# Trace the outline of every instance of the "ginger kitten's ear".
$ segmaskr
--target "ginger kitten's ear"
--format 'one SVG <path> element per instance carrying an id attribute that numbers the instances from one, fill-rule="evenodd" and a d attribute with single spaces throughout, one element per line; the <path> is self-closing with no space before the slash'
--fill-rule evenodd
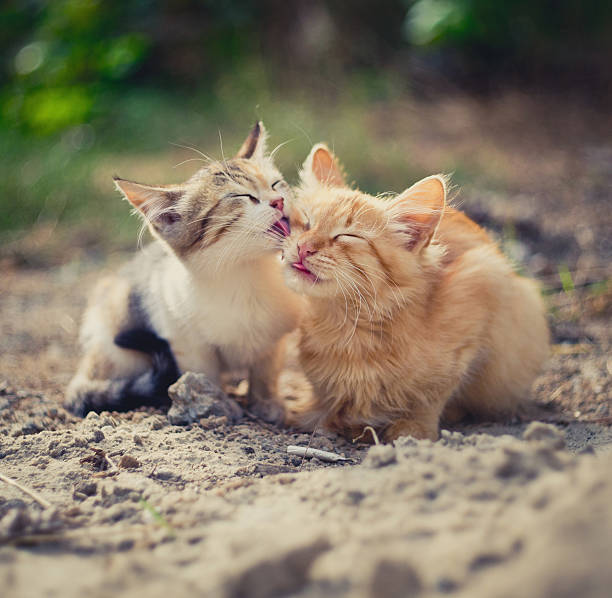
<path id="1" fill-rule="evenodd" d="M 165 229 L 179 220 L 180 216 L 176 204 L 183 194 L 181 186 L 150 186 L 119 178 L 113 177 L 116 187 L 124 196 L 146 219 L 153 227 L 163 233 Z"/>
<path id="2" fill-rule="evenodd" d="M 265 155 L 267 136 L 267 132 L 262 122 L 257 121 L 236 155 L 236 158 L 253 159 L 257 159 L 261 158 Z"/>
<path id="3" fill-rule="evenodd" d="M 321 184 L 333 186 L 345 186 L 344 173 L 336 157 L 325 144 L 319 143 L 314 146 L 304 163 L 301 174 L 302 181 L 312 181 L 313 179 Z"/>
<path id="4" fill-rule="evenodd" d="M 447 189 L 445 177 L 441 175 L 433 175 L 416 183 L 405 191 L 392 201 L 391 211 L 392 215 L 392 221 L 400 225 L 400 231 L 406 238 L 405 245 L 408 250 L 419 250 L 429 245 L 445 210 Z"/>

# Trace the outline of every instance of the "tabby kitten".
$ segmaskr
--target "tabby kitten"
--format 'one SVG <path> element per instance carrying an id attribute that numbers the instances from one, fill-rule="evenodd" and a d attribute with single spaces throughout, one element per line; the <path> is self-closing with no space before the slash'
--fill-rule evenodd
<path id="1" fill-rule="evenodd" d="M 439 175 L 427 177 L 394 198 L 373 197 L 347 186 L 336 159 L 324 145 L 315 145 L 301 171 L 301 184 L 290 212 L 291 232 L 284 245 L 285 277 L 289 287 L 309 298 L 300 325 L 300 360 L 314 389 L 313 401 L 297 414 L 296 423 L 311 427 L 316 424 L 355 437 L 369 424 L 388 441 L 404 435 L 436 440 L 441 419 L 449 423 L 469 414 L 490 417 L 513 412 L 523 402 L 548 353 L 548 332 L 543 303 L 535 283 L 517 275 L 488 235 L 464 214 L 446 206 L 447 180 Z"/>
<path id="2" fill-rule="evenodd" d="M 275 397 L 281 337 L 296 326 L 300 301 L 283 283 L 278 253 L 281 239 L 290 231 L 284 208 L 290 189 L 266 152 L 266 133 L 262 124 L 257 123 L 234 159 L 221 162 L 211 161 L 183 184 L 151 186 L 115 178 L 117 188 L 140 213 L 156 240 L 122 270 L 105 278 L 96 286 L 84 316 L 81 338 L 85 354 L 67 391 L 67 407 L 81 416 L 92 410 L 127 410 L 139 405 L 168 406 L 167 388 L 186 370 L 204 373 L 217 383 L 224 368 L 250 368 L 250 395 L 257 401 Z"/>

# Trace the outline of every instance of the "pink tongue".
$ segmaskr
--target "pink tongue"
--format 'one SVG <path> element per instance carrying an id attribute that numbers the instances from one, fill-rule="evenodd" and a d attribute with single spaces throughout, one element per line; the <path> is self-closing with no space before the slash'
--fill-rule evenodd
<path id="1" fill-rule="evenodd" d="M 309 273 L 310 272 L 303 264 L 299 262 L 296 262 L 291 265 L 296 269 L 301 270 L 301 271 Z"/>
<path id="2" fill-rule="evenodd" d="M 290 230 L 289 224 L 286 218 L 284 217 L 283 217 L 275 223 L 275 226 L 279 228 L 283 232 L 285 236 L 289 236 L 291 231 Z"/>

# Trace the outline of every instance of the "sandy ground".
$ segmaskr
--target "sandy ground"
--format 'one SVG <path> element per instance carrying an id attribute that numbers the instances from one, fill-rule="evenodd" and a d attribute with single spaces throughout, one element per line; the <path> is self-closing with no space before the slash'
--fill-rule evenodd
<path id="1" fill-rule="evenodd" d="M 483 110 L 469 104 L 439 105 L 426 122 L 445 130 L 444 151 L 460 153 L 497 152 L 497 172 L 512 171 L 499 191 L 477 181 L 462 191 L 462 207 L 492 229 L 504 237 L 506 250 L 547 285 L 554 353 L 534 388 L 535 406 L 529 415 L 547 423 L 512 422 L 471 424 L 443 433 L 438 443 L 400 439 L 395 445 L 370 447 L 318 432 L 311 446 L 346 455 L 348 461 L 332 464 L 287 455 L 288 444 L 308 445 L 309 436 L 262 422 L 247 412 L 236 424 L 214 415 L 185 426 L 171 425 L 164 413 L 146 410 L 126 414 L 104 413 L 79 420 L 61 408 L 62 393 L 76 365 L 78 322 L 88 290 L 103 266 L 76 249 L 52 250 L 36 236 L 0 253 L 0 472 L 37 495 L 0 481 L 0 585 L 3 597 L 144 595 L 265 596 L 454 596 L 609 597 L 612 584 L 612 376 L 611 285 L 593 284 L 611 277 L 612 179 L 609 142 L 589 137 L 588 119 L 581 126 L 569 117 L 567 146 L 541 114 L 541 130 L 527 147 L 512 136 L 520 115 L 503 105 Z M 296 396 L 306 388 L 298 372 L 288 370 L 282 378 L 286 396 Z M 54 255 L 43 270 L 22 267 L 27 252 Z M 560 263 L 570 270 L 576 290 L 563 292 L 557 272 Z M 426 134 L 417 129 L 410 132 L 426 151 Z M 113 268 L 123 256 L 107 256 L 104 266 Z M 429 162 L 437 162 L 439 150 L 429 149 Z M 239 402 L 244 388 L 230 388 Z M 496 143 L 502 127 L 505 143 Z"/>

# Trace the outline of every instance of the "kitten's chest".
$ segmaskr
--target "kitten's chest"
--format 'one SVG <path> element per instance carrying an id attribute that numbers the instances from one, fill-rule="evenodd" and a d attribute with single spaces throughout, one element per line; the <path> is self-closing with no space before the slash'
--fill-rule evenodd
<path id="1" fill-rule="evenodd" d="M 266 337 L 273 320 L 271 311 L 270 300 L 261 290 L 238 285 L 230 289 L 210 289 L 201 294 L 196 304 L 191 306 L 191 316 L 188 323 L 204 337 L 218 346 L 246 344 L 251 345 L 253 339 L 258 337 L 263 341 Z"/>
<path id="2" fill-rule="evenodd" d="M 230 280 L 225 284 L 200 288 L 194 293 L 184 298 L 182 305 L 176 314 L 176 318 L 183 344 L 195 353 L 206 350 L 211 347 L 220 352 L 224 360 L 232 367 L 248 366 L 262 353 L 266 351 L 286 330 L 288 326 L 285 310 L 277 305 L 279 290 L 274 288 L 263 288 L 248 282 Z"/>
<path id="3" fill-rule="evenodd" d="M 362 397 L 380 396 L 385 388 L 385 383 L 399 376 L 398 360 L 394 358 L 394 349 L 387 339 L 368 332 L 364 334 L 360 331 L 351 332 L 346 339 L 343 334 L 325 336 L 318 334 L 310 334 L 308 330 L 303 330 L 300 349 L 303 365 L 309 378 L 322 390 L 321 395 L 333 396 L 333 398 L 360 402 Z"/>

